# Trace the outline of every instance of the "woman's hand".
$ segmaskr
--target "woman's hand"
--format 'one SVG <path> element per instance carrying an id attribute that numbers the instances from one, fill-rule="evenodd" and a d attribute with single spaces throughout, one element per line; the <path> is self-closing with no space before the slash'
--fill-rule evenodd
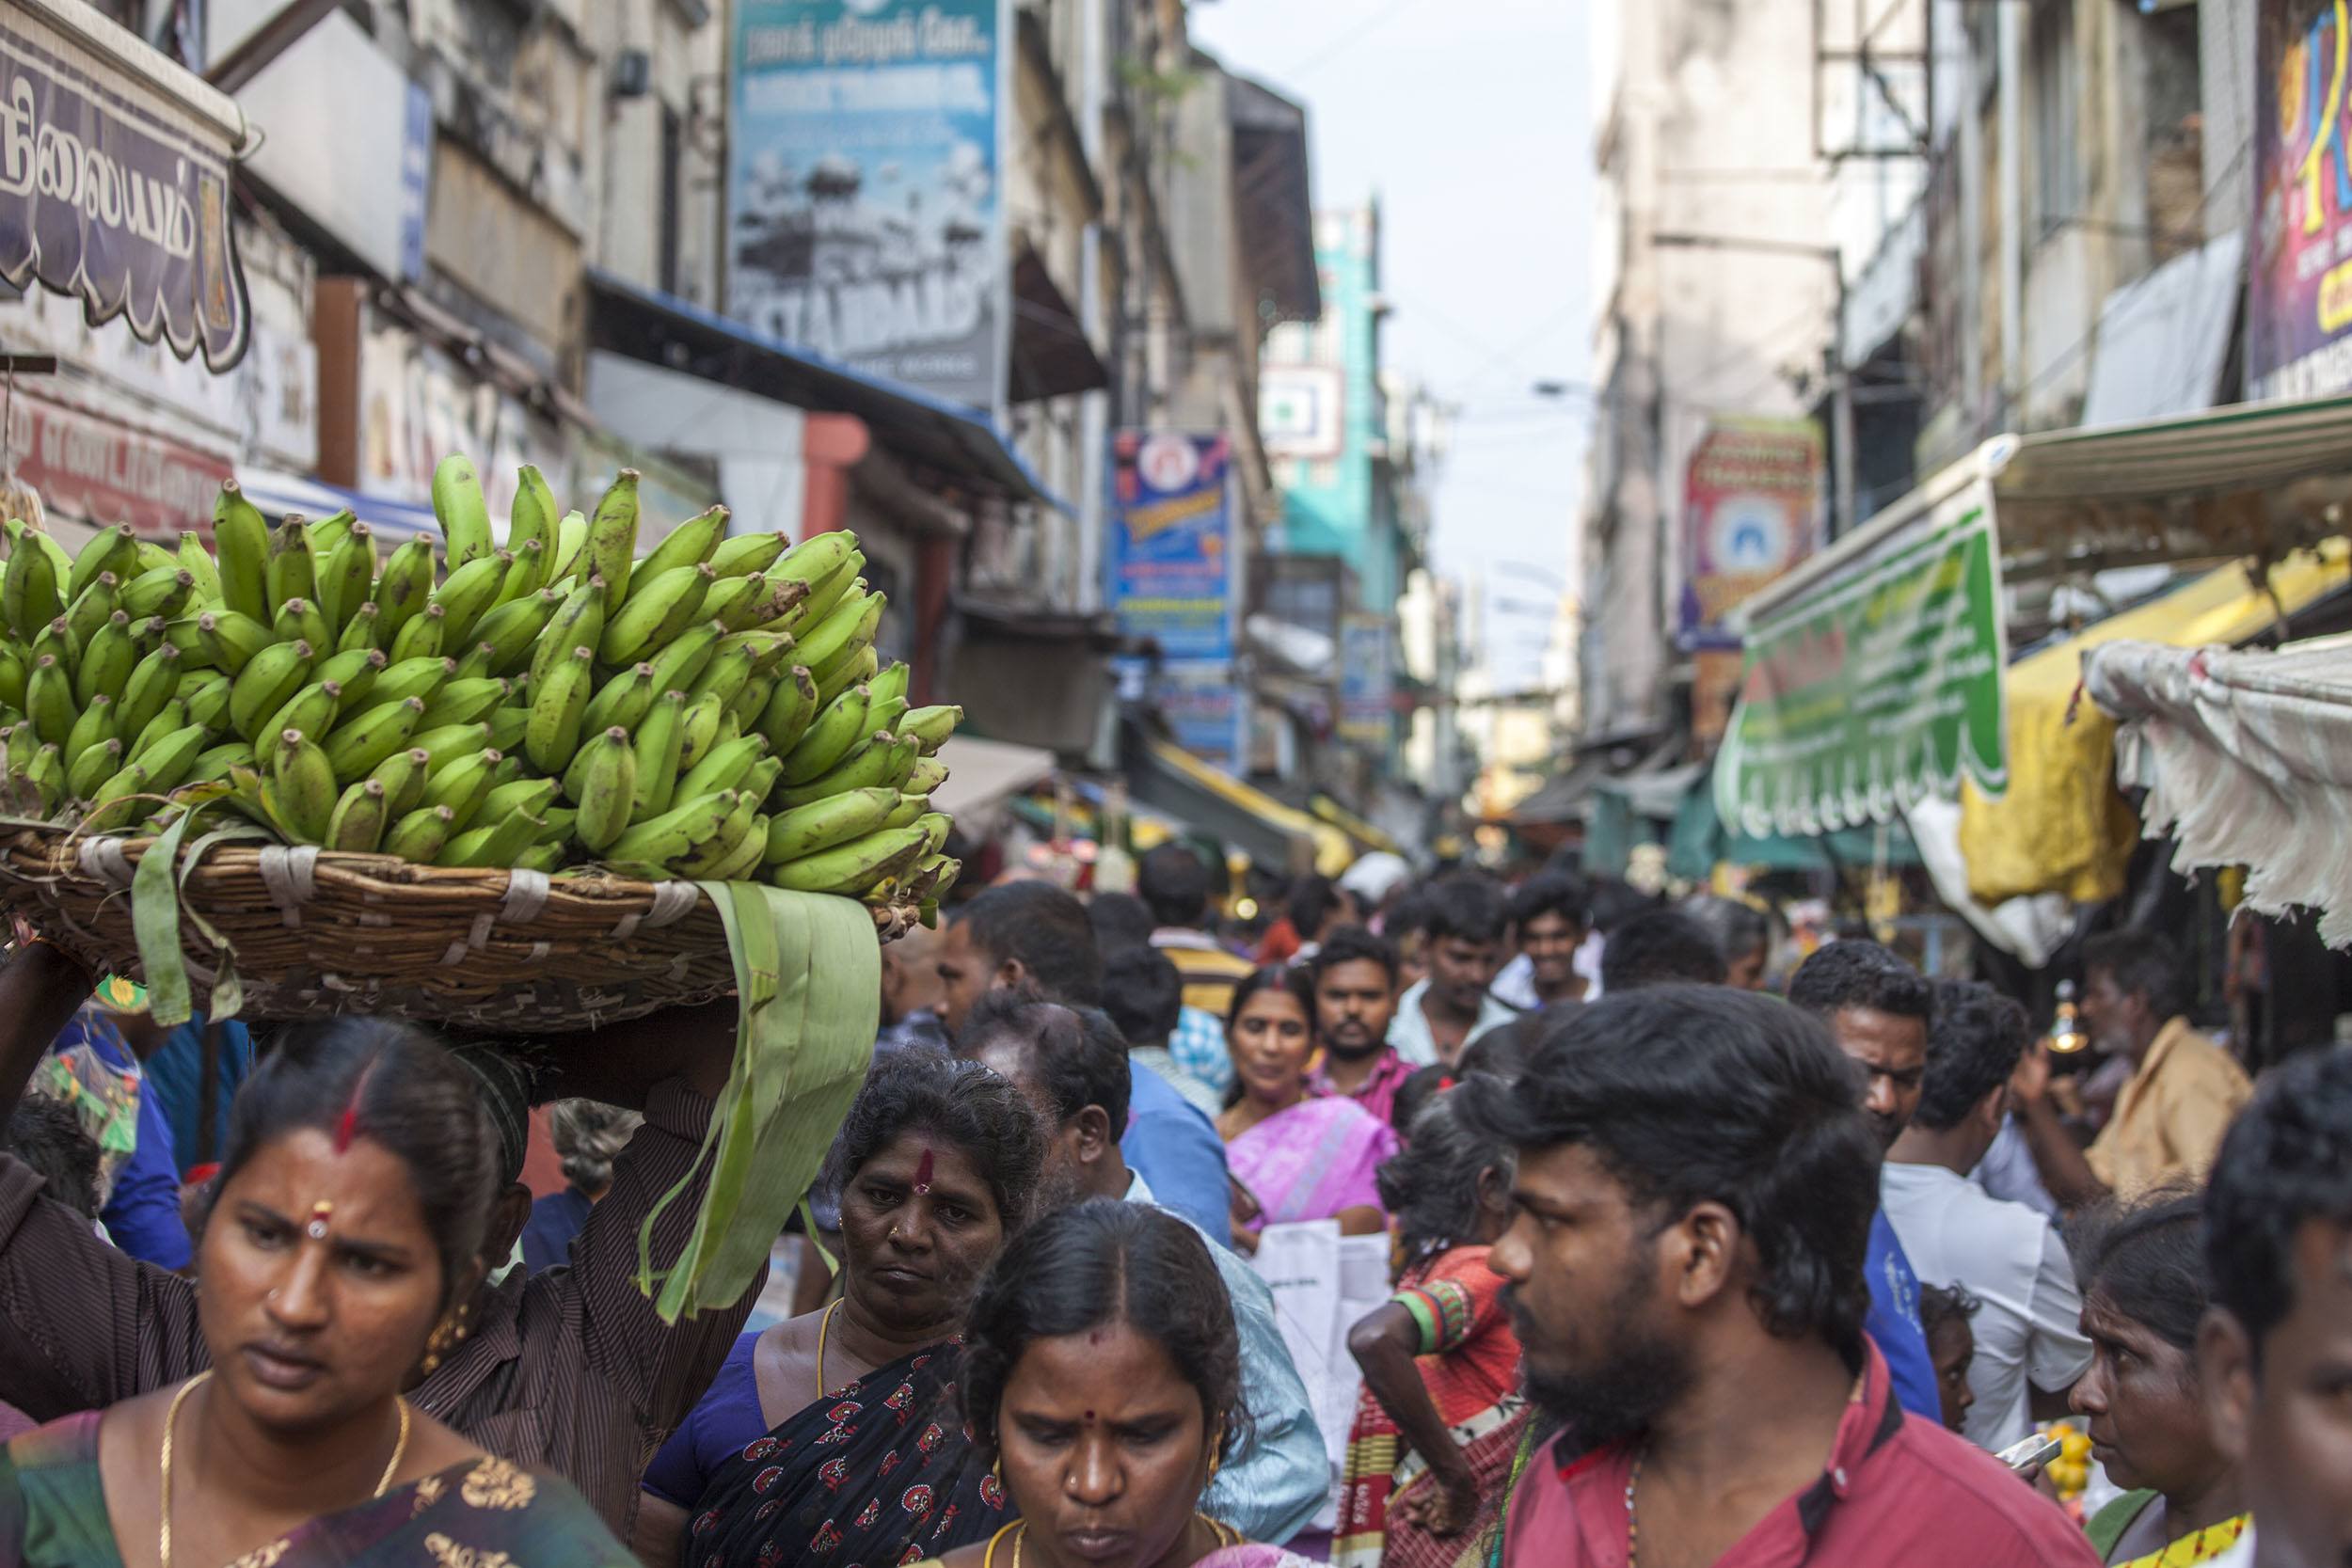
<path id="1" fill-rule="evenodd" d="M 1478 1516 L 1482 1501 L 1474 1476 L 1468 1466 L 1458 1464 L 1432 1473 L 1424 1484 L 1416 1485 L 1396 1500 L 1392 1511 L 1398 1518 L 1438 1537 L 1452 1537 L 1470 1528 Z"/>

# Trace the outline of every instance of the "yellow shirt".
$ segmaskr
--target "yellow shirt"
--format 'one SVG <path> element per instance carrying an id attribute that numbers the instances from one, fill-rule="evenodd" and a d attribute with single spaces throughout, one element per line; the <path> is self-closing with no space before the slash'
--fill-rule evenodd
<path id="1" fill-rule="evenodd" d="M 2179 1017 L 2169 1021 L 2153 1042 L 2141 1066 L 2118 1095 L 2112 1118 L 2086 1152 L 2087 1163 L 2102 1182 L 2126 1196 L 2172 1177 L 2201 1177 L 2212 1164 L 2227 1126 L 2251 1095 L 2251 1082 L 2233 1058 Z"/>

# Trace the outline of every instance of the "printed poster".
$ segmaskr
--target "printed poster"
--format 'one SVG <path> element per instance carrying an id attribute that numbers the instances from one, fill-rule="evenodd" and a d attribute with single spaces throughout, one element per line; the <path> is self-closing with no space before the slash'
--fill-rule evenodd
<path id="1" fill-rule="evenodd" d="M 744 0 L 735 8 L 725 314 L 796 348 L 991 413 L 1005 400 L 1010 299 L 1002 192 L 1011 34 L 1009 0 Z"/>
<path id="2" fill-rule="evenodd" d="M 2346 45 L 2347 10 L 2334 0 L 2258 0 L 2253 131 L 2256 200 L 2253 253 L 2249 262 L 2246 350 L 2248 385 L 2253 400 L 2307 399 L 2352 389 L 2352 190 L 2351 130 L 2345 118 L 2352 100 L 2352 52 Z"/>
<path id="3" fill-rule="evenodd" d="M 1737 417 L 1714 420 L 1688 460 L 1683 515 L 1684 578 L 1678 625 L 1684 649 L 1738 648 L 1740 640 L 1723 625 L 1731 609 L 1801 562 L 1819 540 L 1824 501 L 1822 436 L 1817 424 L 1803 419 Z"/>

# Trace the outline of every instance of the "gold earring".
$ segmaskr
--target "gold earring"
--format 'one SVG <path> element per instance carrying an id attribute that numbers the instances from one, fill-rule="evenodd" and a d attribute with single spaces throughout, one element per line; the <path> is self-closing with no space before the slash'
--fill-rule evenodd
<path id="1" fill-rule="evenodd" d="M 429 1337 L 421 1367 L 428 1376 L 438 1369 L 451 1343 L 449 1320 L 443 1319 L 435 1328 Z"/>
<path id="2" fill-rule="evenodd" d="M 990 1469 L 990 1475 L 1001 1487 L 1002 1482 L 1001 1465 L 1001 1452 L 993 1461 Z"/>

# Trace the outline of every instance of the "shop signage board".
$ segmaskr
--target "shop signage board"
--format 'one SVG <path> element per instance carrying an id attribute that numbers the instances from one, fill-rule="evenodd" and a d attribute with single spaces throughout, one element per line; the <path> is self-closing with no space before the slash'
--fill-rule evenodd
<path id="1" fill-rule="evenodd" d="M 1754 593 L 1784 575 L 1810 554 L 1820 535 L 1825 496 L 1823 443 L 1820 426 L 1806 419 L 1727 416 L 1714 418 L 1688 457 L 1682 517 L 1684 577 L 1679 617 L 1680 637 L 1685 650 L 1737 648 L 1740 640 L 1724 625 L 1727 613 Z"/>
<path id="2" fill-rule="evenodd" d="M 166 437 L 147 434 L 19 388 L 6 402 L 8 449 L 14 476 L 39 492 L 46 509 L 95 527 L 128 522 L 142 538 L 175 546 L 183 529 L 209 533 L 213 507 L 221 484 L 234 471 L 227 458 Z"/>
<path id="3" fill-rule="evenodd" d="M 1003 196 L 1013 34 L 1009 0 L 744 0 L 734 8 L 725 314 L 797 348 L 993 414 L 1005 402 L 1011 301 Z"/>
<path id="4" fill-rule="evenodd" d="M 2347 46 L 2345 10 L 2334 0 L 2258 0 L 2253 133 L 2257 209 L 2248 272 L 2247 378 L 2253 400 L 2307 399 L 2352 389 L 2352 196 L 2344 162 L 2347 114 L 2352 114 L 2352 52 Z"/>
<path id="5" fill-rule="evenodd" d="M 1353 611 L 1343 619 L 1340 640 L 1341 736 L 1343 740 L 1384 748 L 1391 738 L 1391 685 L 1390 626 L 1386 615 Z"/>
<path id="6" fill-rule="evenodd" d="M 1122 636 L 1154 641 L 1162 657 L 1153 691 L 1185 750 L 1220 766 L 1230 766 L 1242 748 L 1236 733 L 1242 711 L 1234 691 L 1235 480 L 1229 436 L 1168 431 L 1121 431 L 1113 436 L 1113 507 L 1106 546 L 1107 600 Z"/>
<path id="7" fill-rule="evenodd" d="M 1950 797 L 1963 777 L 1990 796 L 2006 790 L 2005 635 L 1992 482 L 1979 476 L 1947 495 L 1877 549 L 1773 605 L 1746 630 L 1741 693 L 1716 760 L 1718 814 L 1748 834 L 1812 834 L 1867 822 L 1887 822 L 1906 805 L 1927 796 Z"/>
<path id="8" fill-rule="evenodd" d="M 248 308 L 230 218 L 230 166 L 243 125 L 233 104 L 86 6 L 35 0 L 0 8 L 0 276 L 22 290 L 37 285 L 78 299 L 92 325 L 124 317 L 142 341 L 164 342 L 183 360 L 199 355 L 215 372 L 234 366 L 247 348 Z"/>

